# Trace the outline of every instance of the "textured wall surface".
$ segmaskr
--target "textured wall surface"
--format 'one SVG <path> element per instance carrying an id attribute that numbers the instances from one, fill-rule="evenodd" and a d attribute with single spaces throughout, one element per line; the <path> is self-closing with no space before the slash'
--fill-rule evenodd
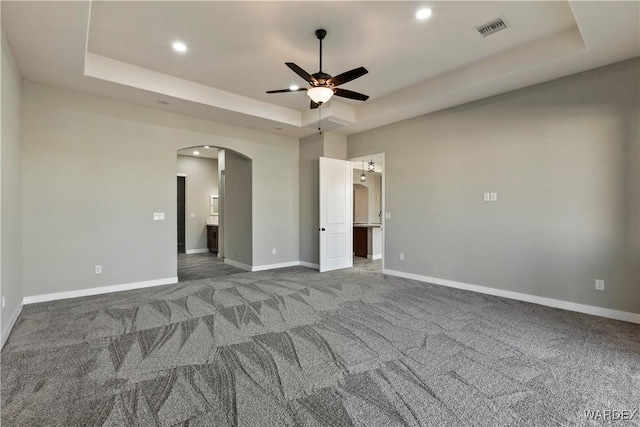
<path id="1" fill-rule="evenodd" d="M 2 33 L 1 84 L 1 116 L 0 159 L 1 163 L 0 172 L 0 258 L 0 292 L 6 304 L 1 310 L 0 320 L 1 330 L 0 342 L 4 343 L 10 331 L 11 323 L 15 321 L 22 302 L 23 295 L 22 282 L 22 228 L 21 205 L 22 194 L 21 183 L 20 117 L 21 78 L 10 48 Z"/>
<path id="2" fill-rule="evenodd" d="M 410 273 L 636 313 L 640 312 L 639 270 L 640 206 L 640 108 L 640 60 L 634 59 L 376 129 L 348 137 L 349 158 L 385 151 L 386 210 L 393 215 L 386 223 L 385 268 Z M 483 202 L 483 192 L 498 192 L 497 202 Z M 605 292 L 595 290 L 595 279 L 605 279 Z M 399 260 L 399 253 L 404 253 L 404 261 Z"/>
<path id="3" fill-rule="evenodd" d="M 232 149 L 252 159 L 252 208 L 260 214 L 253 216 L 252 261 L 258 265 L 298 261 L 298 140 L 243 128 L 184 116 L 89 95 L 33 84 L 24 87 L 22 112 L 23 152 L 23 207 L 25 264 L 24 275 L 26 296 L 175 277 L 177 264 L 176 243 L 176 161 L 178 149 L 207 145 Z M 153 212 L 165 212 L 166 221 L 153 221 Z M 104 266 L 102 275 L 94 275 L 94 264 Z M 280 249 L 274 257 L 270 249 L 275 246 Z"/>

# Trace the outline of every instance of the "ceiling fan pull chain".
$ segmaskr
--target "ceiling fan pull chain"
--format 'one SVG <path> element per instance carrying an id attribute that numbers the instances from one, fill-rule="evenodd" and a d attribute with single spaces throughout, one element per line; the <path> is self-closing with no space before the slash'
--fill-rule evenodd
<path id="1" fill-rule="evenodd" d="M 322 135 L 321 124 L 321 114 L 320 109 L 322 108 L 322 104 L 320 104 L 318 108 L 318 125 L 319 135 Z"/>

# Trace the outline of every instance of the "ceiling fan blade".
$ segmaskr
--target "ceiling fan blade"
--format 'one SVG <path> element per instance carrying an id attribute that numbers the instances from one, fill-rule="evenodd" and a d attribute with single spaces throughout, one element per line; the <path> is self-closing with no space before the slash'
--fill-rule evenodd
<path id="1" fill-rule="evenodd" d="M 315 103 L 312 99 L 310 102 L 310 109 L 317 109 L 319 106 L 319 104 Z"/>
<path id="2" fill-rule="evenodd" d="M 281 93 L 292 92 L 307 91 L 307 88 L 300 88 L 296 90 L 287 89 L 275 90 L 268 91 L 265 93 Z"/>
<path id="3" fill-rule="evenodd" d="M 339 88 L 335 88 L 334 91 L 335 95 L 338 96 L 351 99 L 362 101 L 366 101 L 369 97 L 370 96 L 366 95 L 356 92 L 344 89 Z"/>
<path id="4" fill-rule="evenodd" d="M 316 83 L 318 83 L 316 79 L 300 67 L 294 63 L 290 62 L 287 63 L 285 63 L 289 68 L 306 81 L 311 84 L 315 82 Z"/>
<path id="5" fill-rule="evenodd" d="M 336 86 L 343 84 L 358 78 L 368 73 L 367 69 L 363 67 L 359 67 L 338 75 L 330 79 L 327 83 Z"/>

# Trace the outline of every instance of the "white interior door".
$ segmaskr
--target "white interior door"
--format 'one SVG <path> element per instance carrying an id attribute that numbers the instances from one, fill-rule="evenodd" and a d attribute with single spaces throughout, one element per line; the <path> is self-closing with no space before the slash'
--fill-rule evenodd
<path id="1" fill-rule="evenodd" d="M 320 250 L 319 271 L 322 272 L 352 267 L 353 263 L 352 254 L 352 201 L 353 171 L 351 162 L 340 160 L 320 157 L 319 173 L 320 189 L 319 242 Z"/>

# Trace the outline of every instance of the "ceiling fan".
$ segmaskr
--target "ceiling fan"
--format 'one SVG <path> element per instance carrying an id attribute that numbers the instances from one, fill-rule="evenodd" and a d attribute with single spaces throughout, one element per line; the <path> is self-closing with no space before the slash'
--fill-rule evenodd
<path id="1" fill-rule="evenodd" d="M 313 109 L 326 102 L 334 95 L 355 100 L 366 101 L 369 96 L 356 92 L 336 87 L 356 79 L 368 73 L 367 69 L 363 67 L 356 68 L 338 75 L 334 77 L 322 71 L 322 40 L 326 37 L 327 31 L 323 29 L 317 29 L 315 34 L 319 41 L 319 66 L 320 70 L 316 73 L 310 74 L 294 63 L 290 62 L 285 63 L 288 67 L 307 82 L 311 86 L 308 88 L 300 88 L 294 87 L 286 89 L 268 91 L 265 93 L 278 93 L 306 91 L 311 99 L 310 108 Z"/>

